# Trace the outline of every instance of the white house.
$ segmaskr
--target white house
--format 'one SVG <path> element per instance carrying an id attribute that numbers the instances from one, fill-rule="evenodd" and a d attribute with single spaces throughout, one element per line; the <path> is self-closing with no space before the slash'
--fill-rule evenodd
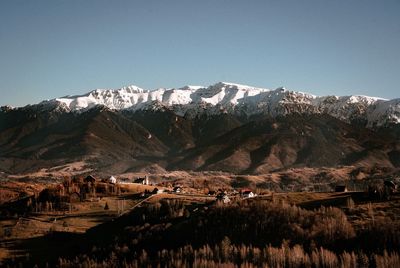
<path id="1" fill-rule="evenodd" d="M 231 202 L 231 200 L 227 194 L 225 193 L 221 193 L 223 192 L 219 193 L 216 197 L 217 202 L 218 201 L 222 201 L 225 205 L 226 204 Z"/>
<path id="2" fill-rule="evenodd" d="M 157 194 L 164 193 L 164 189 L 158 189 L 157 192 Z"/>
<path id="3" fill-rule="evenodd" d="M 147 175 L 144 177 L 140 177 L 134 180 L 134 183 L 139 183 L 145 185 L 149 185 L 151 184 L 149 179 Z"/>
<path id="4" fill-rule="evenodd" d="M 242 197 L 245 198 L 251 198 L 256 196 L 257 195 L 250 190 L 245 190 L 243 191 L 242 192 Z"/>
<path id="5" fill-rule="evenodd" d="M 117 179 L 113 176 L 111 176 L 108 181 L 110 182 L 108 183 L 115 184 L 117 183 Z"/>
<path id="6" fill-rule="evenodd" d="M 231 201 L 231 199 L 226 195 L 225 195 L 222 200 L 224 204 L 230 203 Z"/>
<path id="7" fill-rule="evenodd" d="M 178 186 L 176 186 L 175 188 L 174 186 L 173 192 L 177 193 L 181 193 L 182 192 L 182 188 Z"/>
<path id="8" fill-rule="evenodd" d="M 147 175 L 146 175 L 142 183 L 144 185 L 150 185 L 149 179 Z"/>

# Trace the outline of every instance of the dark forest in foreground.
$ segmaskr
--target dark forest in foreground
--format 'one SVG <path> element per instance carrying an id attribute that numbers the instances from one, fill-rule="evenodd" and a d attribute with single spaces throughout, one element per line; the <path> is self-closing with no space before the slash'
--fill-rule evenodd
<path id="1" fill-rule="evenodd" d="M 16 265 L 21 262 L 29 266 L 34 264 L 67 267 L 220 267 L 240 266 L 245 267 L 399 267 L 400 229 L 398 218 L 399 201 L 396 197 L 390 201 L 371 203 L 355 202 L 350 198 L 342 208 L 332 207 L 307 208 L 288 204 L 284 201 L 272 198 L 271 200 L 251 199 L 225 204 L 219 202 L 211 203 L 196 203 L 173 199 L 162 199 L 157 202 L 140 207 L 121 217 L 93 228 L 83 235 L 67 235 L 60 233 L 52 233 L 44 238 L 49 247 L 59 245 L 46 254 L 33 251 L 28 260 L 17 260 L 10 265 Z M 376 206 L 387 204 L 385 209 L 377 210 Z"/>

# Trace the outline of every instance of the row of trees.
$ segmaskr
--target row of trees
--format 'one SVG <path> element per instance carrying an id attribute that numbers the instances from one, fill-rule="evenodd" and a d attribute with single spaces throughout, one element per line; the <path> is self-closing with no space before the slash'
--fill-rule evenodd
<path id="1" fill-rule="evenodd" d="M 372 266 L 385 267 L 399 267 L 400 227 L 398 223 L 387 218 L 381 223 L 375 220 L 354 227 L 340 208 L 324 207 L 313 210 L 308 210 L 281 202 L 249 200 L 222 206 L 206 204 L 202 206 L 183 202 L 179 200 L 163 200 L 158 203 L 135 209 L 131 214 L 123 216 L 116 220 L 97 227 L 85 234 L 88 245 L 82 245 L 81 255 L 68 255 L 68 251 L 59 258 L 58 265 L 62 267 L 155 267 L 159 266 L 182 267 L 231 267 L 235 266 L 254 267 L 366 267 Z"/>
<path id="2" fill-rule="evenodd" d="M 230 239 L 226 237 L 218 244 L 213 246 L 207 244 L 197 249 L 189 245 L 173 250 L 166 250 L 158 251 L 156 256 L 151 256 L 144 250 L 138 253 L 132 252 L 127 247 L 123 248 L 126 254 L 132 254 L 134 257 L 130 259 L 120 259 L 117 254 L 113 252 L 107 259 L 100 261 L 85 255 L 71 259 L 66 259 L 60 258 L 58 261 L 58 267 L 85 267 L 89 268 L 94 267 L 193 267 L 244 267 L 248 268 L 257 267 L 287 267 L 291 268 L 300 267 L 334 268 L 339 267 L 347 268 L 366 267 L 389 268 L 396 267 L 400 267 L 400 257 L 398 253 L 389 253 L 385 250 L 383 254 L 373 254 L 369 256 L 361 252 L 344 252 L 337 254 L 332 251 L 320 247 L 309 253 L 300 245 L 296 245 L 289 247 L 287 243 L 283 243 L 280 247 L 267 246 L 262 248 L 244 245 L 237 245 L 231 244 Z"/>

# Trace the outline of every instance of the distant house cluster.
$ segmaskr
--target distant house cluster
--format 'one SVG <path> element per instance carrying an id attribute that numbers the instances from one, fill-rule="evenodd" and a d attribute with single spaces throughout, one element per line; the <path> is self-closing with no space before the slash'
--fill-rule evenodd
<path id="1" fill-rule="evenodd" d="M 150 183 L 150 181 L 147 175 L 144 177 L 139 177 L 134 180 L 134 183 L 136 183 L 144 185 L 152 185 L 152 183 Z"/>
<path id="2" fill-rule="evenodd" d="M 118 195 L 122 192 L 117 179 L 114 175 L 107 178 L 99 179 L 92 175 L 89 175 L 85 177 L 76 176 L 71 178 L 69 177 L 64 179 L 62 183 L 54 187 L 47 188 L 41 191 L 35 199 L 35 210 L 40 211 L 46 210 L 50 207 L 60 209 L 68 209 L 68 204 L 80 202 L 87 200 L 91 200 L 100 198 L 104 196 Z"/>
<path id="3" fill-rule="evenodd" d="M 217 202 L 220 202 L 224 204 L 227 204 L 233 201 L 233 200 L 242 199 L 252 198 L 258 196 L 252 190 L 245 188 L 239 191 L 235 190 L 229 190 L 231 191 L 219 189 L 217 191 L 213 190 L 209 190 L 207 194 L 209 196 L 215 196 Z"/>

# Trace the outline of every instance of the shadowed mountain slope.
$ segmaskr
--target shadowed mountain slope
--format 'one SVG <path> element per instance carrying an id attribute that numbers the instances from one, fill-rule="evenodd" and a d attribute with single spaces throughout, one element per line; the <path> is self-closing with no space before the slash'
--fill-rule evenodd
<path id="1" fill-rule="evenodd" d="M 100 106 L 79 113 L 62 111 L 63 106 L 56 106 L 43 110 L 35 106 L 0 112 L 0 164 L 2 171 L 9 173 L 22 172 L 82 161 L 90 168 L 112 172 L 136 171 L 153 165 L 170 170 L 214 170 L 238 173 L 258 174 L 293 167 L 333 167 L 338 165 L 377 166 L 392 168 L 400 167 L 400 145 L 397 126 L 383 128 L 376 130 L 366 128 L 361 125 L 349 124 L 328 115 L 304 115 L 296 114 L 274 117 L 263 115 L 255 115 L 247 117 L 225 113 L 192 117 L 180 116 L 167 109 L 159 111 L 151 110 L 145 111 L 113 110 Z"/>
<path id="2" fill-rule="evenodd" d="M 398 153 L 399 143 L 392 137 L 385 136 L 368 129 L 348 124 L 329 116 L 317 116 L 294 115 L 285 117 L 271 118 L 264 118 L 249 122 L 221 136 L 205 145 L 191 149 L 182 154 L 182 159 L 172 164 L 169 168 L 174 169 L 205 170 L 221 170 L 239 173 L 260 173 L 292 167 L 311 166 L 309 167 L 347 165 L 378 165 L 388 167 L 398 166 L 398 161 L 394 160 L 394 155 Z"/>

